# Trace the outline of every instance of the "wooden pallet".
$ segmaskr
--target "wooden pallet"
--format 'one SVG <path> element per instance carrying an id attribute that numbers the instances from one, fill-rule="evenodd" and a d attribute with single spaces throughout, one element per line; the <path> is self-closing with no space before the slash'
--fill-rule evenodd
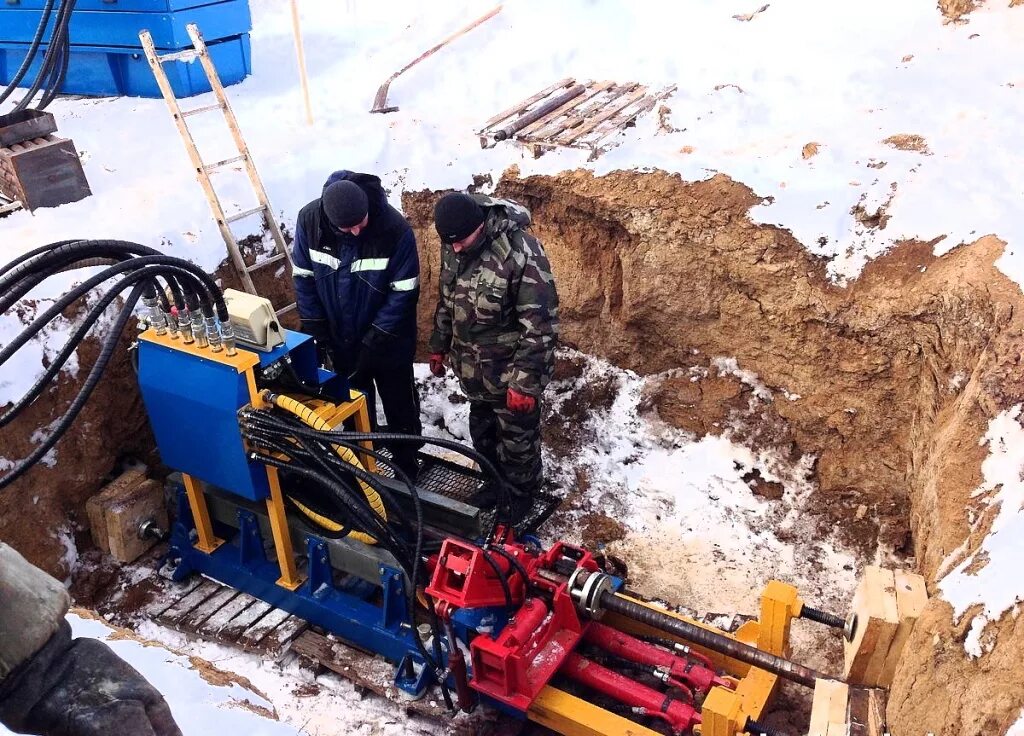
<path id="1" fill-rule="evenodd" d="M 462 714 L 453 718 L 436 691 L 420 700 L 410 700 L 393 686 L 394 665 L 378 656 L 354 649 L 340 641 L 311 629 L 306 621 L 251 596 L 209 579 L 196 575 L 181 584 L 150 578 L 161 589 L 155 600 L 144 608 L 144 612 L 154 621 L 192 637 L 226 644 L 276 660 L 297 656 L 302 665 L 316 675 L 328 670 L 350 680 L 360 694 L 372 693 L 391 701 L 407 715 L 426 719 L 453 727 L 455 736 L 512 736 L 519 733 L 524 723 L 515 719 L 505 719 L 489 709 L 479 709 L 472 714 Z"/>
<path id="2" fill-rule="evenodd" d="M 157 623 L 196 637 L 231 645 L 277 659 L 284 654 L 293 640 L 307 628 L 308 624 L 303 620 L 256 598 L 200 576 L 194 576 L 183 584 L 169 584 L 159 602 L 150 605 L 146 612 Z"/>
<path id="3" fill-rule="evenodd" d="M 616 135 L 676 90 L 675 84 L 653 93 L 644 85 L 634 82 L 618 83 L 611 80 L 578 82 L 573 78 L 565 78 L 486 121 L 477 133 L 483 148 L 491 147 L 502 140 L 512 140 L 529 150 L 535 157 L 559 147 L 577 148 L 591 151 L 590 161 L 617 144 Z"/>
<path id="4" fill-rule="evenodd" d="M 0 217 L 23 208 L 23 206 L 20 200 L 12 200 L 0 194 Z"/>

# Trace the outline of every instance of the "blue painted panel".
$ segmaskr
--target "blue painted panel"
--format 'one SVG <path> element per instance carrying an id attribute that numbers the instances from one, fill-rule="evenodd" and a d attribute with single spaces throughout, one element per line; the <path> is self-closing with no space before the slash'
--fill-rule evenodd
<path id="1" fill-rule="evenodd" d="M 222 0 L 78 0 L 75 6 L 76 11 L 117 11 L 166 12 L 213 4 Z M 0 11 L 10 8 L 19 9 L 42 10 L 46 4 L 46 0 L 6 0 L 7 7 L 0 6 Z"/>
<path id="2" fill-rule="evenodd" d="M 61 91 L 68 94 L 99 96 L 124 96 L 158 98 L 162 96 L 146 59 L 142 51 L 122 48 L 73 46 L 68 74 Z M 250 43 L 248 33 L 240 37 L 209 43 L 208 48 L 223 85 L 227 86 L 241 81 L 251 73 Z M 171 62 L 163 65 L 176 97 L 185 98 L 210 91 L 210 86 L 200 63 Z M 27 52 L 28 44 L 0 43 L 0 84 L 8 84 L 16 73 Z M 34 79 L 42 62 L 45 46 L 37 55 L 26 77 L 27 81 Z"/>
<path id="3" fill-rule="evenodd" d="M 192 43 L 186 29 L 187 23 L 197 23 L 208 43 L 223 38 L 238 36 L 251 30 L 251 19 L 247 0 L 228 0 L 215 4 L 166 13 L 106 11 L 87 11 L 76 8 L 71 17 L 69 35 L 72 46 L 119 46 L 140 49 L 139 31 L 148 29 L 158 50 L 175 50 L 191 47 Z M 0 41 L 22 43 L 30 42 L 35 35 L 41 14 L 39 10 L 5 9 L 0 12 Z M 43 39 L 50 40 L 56 19 L 56 13 L 52 13 Z"/>
<path id="4" fill-rule="evenodd" d="M 265 469 L 262 464 L 248 462 L 238 425 L 237 411 L 249 402 L 246 379 L 232 367 L 176 349 L 143 340 L 139 341 L 139 384 L 163 462 L 171 467 L 251 500 L 264 500 L 269 494 Z"/>

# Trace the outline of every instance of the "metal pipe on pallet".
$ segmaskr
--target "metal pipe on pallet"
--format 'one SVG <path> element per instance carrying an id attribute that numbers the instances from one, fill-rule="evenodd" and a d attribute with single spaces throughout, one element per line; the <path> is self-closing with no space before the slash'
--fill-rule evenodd
<path id="1" fill-rule="evenodd" d="M 582 94 L 587 88 L 583 85 L 575 85 L 564 93 L 554 98 L 532 111 L 519 118 L 512 123 L 494 132 L 493 136 L 494 140 L 499 142 L 512 137 L 515 133 L 533 123 L 549 113 L 557 109 L 567 102 Z"/>

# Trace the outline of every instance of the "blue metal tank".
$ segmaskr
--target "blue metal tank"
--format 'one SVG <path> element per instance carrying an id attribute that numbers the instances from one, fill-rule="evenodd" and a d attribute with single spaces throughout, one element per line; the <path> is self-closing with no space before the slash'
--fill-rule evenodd
<path id="1" fill-rule="evenodd" d="M 166 54 L 192 47 L 185 25 L 193 22 L 200 28 L 221 80 L 225 86 L 239 82 L 251 73 L 250 39 L 251 17 L 247 0 L 78 0 L 68 25 L 71 53 L 68 72 L 60 92 L 94 96 L 161 97 L 160 92 L 146 59 L 137 34 L 144 29 L 150 31 L 159 54 Z M 45 0 L 9 0 L 0 7 L 0 85 L 9 84 L 25 58 L 42 16 Z M 210 91 L 208 80 L 199 64 L 175 61 L 163 65 L 176 95 L 186 97 Z M 32 83 L 41 64 L 56 16 L 56 7 L 43 37 L 43 42 L 23 82 L 24 87 Z"/>

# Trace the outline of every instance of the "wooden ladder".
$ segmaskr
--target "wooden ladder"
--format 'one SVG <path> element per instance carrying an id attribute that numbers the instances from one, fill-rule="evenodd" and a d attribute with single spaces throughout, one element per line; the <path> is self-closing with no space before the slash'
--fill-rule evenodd
<path id="1" fill-rule="evenodd" d="M 291 257 L 279 226 L 274 217 L 266 191 L 251 156 L 205 43 L 197 25 L 189 23 L 186 27 L 194 48 L 161 55 L 157 53 L 149 30 L 142 30 L 139 34 L 148 61 L 180 134 L 233 262 L 247 293 L 257 294 L 250 274 L 286 259 L 291 264 Z M 220 109 L 236 144 L 239 155 L 209 165 L 203 161 L 185 119 L 193 115 L 214 111 Z M 190 62 L 200 60 L 216 99 L 217 103 L 182 111 L 162 65 L 174 61 Z M 259 206 L 226 216 L 209 175 L 221 168 L 240 162 L 244 164 Z M 245 263 L 237 240 L 230 227 L 232 223 L 256 214 L 261 214 L 267 231 L 272 235 L 277 253 L 269 258 L 250 266 Z M 295 308 L 292 303 L 277 311 L 279 317 Z"/>

